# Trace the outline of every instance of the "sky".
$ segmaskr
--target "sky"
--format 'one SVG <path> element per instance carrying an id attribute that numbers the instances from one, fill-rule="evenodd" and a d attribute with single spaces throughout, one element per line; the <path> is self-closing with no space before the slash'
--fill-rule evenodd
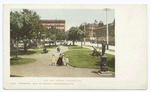
<path id="1" fill-rule="evenodd" d="M 28 10 L 32 10 L 34 11 L 38 14 L 40 15 L 41 19 L 42 21 L 42 19 L 45 20 L 56 20 L 54 19 L 61 20 L 65 20 L 66 24 L 66 30 L 68 30 L 73 26 L 79 26 L 83 23 L 85 22 L 88 23 L 94 23 L 95 20 L 99 21 L 97 22 L 102 21 L 105 25 L 106 23 L 106 11 L 105 11 L 101 9 L 30 9 Z M 110 9 L 112 10 L 108 11 L 108 23 L 112 23 L 115 18 L 115 11 L 114 9 Z M 11 9 L 11 11 L 21 11 L 24 9 Z"/>

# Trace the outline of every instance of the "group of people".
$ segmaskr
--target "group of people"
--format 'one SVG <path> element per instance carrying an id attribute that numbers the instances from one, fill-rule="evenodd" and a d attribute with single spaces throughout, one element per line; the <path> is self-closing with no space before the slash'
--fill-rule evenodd
<path id="1" fill-rule="evenodd" d="M 67 54 L 65 58 L 64 54 L 62 54 L 60 53 L 59 57 L 56 61 L 56 58 L 54 54 L 52 54 L 51 64 L 49 65 L 56 65 L 61 66 L 66 65 L 67 66 L 69 61 L 68 56 Z"/>
<path id="2" fill-rule="evenodd" d="M 52 54 L 52 58 L 51 61 L 52 61 L 50 65 L 56 65 L 61 66 L 66 65 L 67 66 L 69 62 L 68 56 L 67 54 L 65 58 L 64 54 L 61 54 L 60 52 L 60 47 L 58 47 L 57 50 L 58 53 L 59 51 L 60 55 L 59 53 L 59 57 L 56 61 L 56 58 L 54 54 Z"/>

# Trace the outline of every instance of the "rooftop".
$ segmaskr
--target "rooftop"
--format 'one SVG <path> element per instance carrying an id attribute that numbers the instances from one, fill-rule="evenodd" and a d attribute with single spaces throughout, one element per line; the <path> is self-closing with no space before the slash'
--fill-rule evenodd
<path id="1" fill-rule="evenodd" d="M 40 20 L 42 24 L 43 23 L 65 23 L 65 20 Z"/>

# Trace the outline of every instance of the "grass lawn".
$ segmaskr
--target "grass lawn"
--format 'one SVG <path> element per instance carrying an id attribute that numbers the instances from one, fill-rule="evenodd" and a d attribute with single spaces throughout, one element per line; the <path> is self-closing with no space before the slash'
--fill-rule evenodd
<path id="1" fill-rule="evenodd" d="M 67 45 L 68 49 L 85 49 L 85 50 L 89 48 L 85 48 L 83 47 L 81 48 L 81 46 L 71 45 L 72 46 L 68 46 Z"/>
<path id="2" fill-rule="evenodd" d="M 30 50 L 26 51 L 22 50 L 19 50 L 18 53 L 18 55 L 27 55 L 40 54 L 44 51 L 41 50 Z M 16 56 L 16 50 L 11 50 L 10 52 L 10 56 Z"/>
<path id="3" fill-rule="evenodd" d="M 36 61 L 36 59 L 25 58 L 21 58 L 15 59 L 17 58 L 13 58 L 11 59 L 10 60 L 10 65 L 19 65 L 32 63 Z"/>
<path id="4" fill-rule="evenodd" d="M 49 45 L 45 46 L 44 48 L 44 46 L 41 48 L 38 49 L 44 49 L 46 46 L 46 49 L 56 49 L 56 47 L 60 46 L 58 45 L 50 45 L 50 48 Z"/>
<path id="5" fill-rule="evenodd" d="M 87 50 L 82 50 L 78 51 L 68 51 L 63 54 L 70 56 L 69 57 L 69 65 L 77 67 L 86 68 L 95 68 L 98 69 L 96 68 L 100 69 L 99 61 L 100 62 L 101 61 L 100 57 L 94 57 L 91 55 L 93 51 Z M 108 67 L 108 70 L 113 71 L 114 73 L 115 69 L 115 56 L 113 55 L 107 54 L 105 55 L 109 58 L 107 58 L 108 64 L 107 63 Z"/>

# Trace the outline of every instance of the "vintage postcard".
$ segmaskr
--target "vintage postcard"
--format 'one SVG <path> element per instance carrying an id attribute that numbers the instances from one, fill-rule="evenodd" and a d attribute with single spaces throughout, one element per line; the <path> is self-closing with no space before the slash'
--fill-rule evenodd
<path id="1" fill-rule="evenodd" d="M 5 4 L 3 8 L 3 47 L 4 62 L 3 60 L 4 68 L 4 81 L 3 85 L 4 89 L 147 89 L 147 14 L 147 5 L 107 5 L 101 4 L 89 5 L 65 4 L 54 5 L 48 4 L 42 5 L 34 5 L 32 4 L 26 5 Z"/>

